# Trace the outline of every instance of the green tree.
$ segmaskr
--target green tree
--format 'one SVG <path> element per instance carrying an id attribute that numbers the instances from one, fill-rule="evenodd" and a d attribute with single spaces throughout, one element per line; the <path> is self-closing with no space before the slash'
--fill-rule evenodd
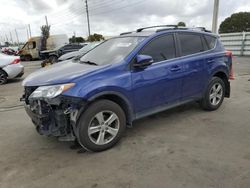
<path id="1" fill-rule="evenodd" d="M 178 22 L 177 26 L 186 27 L 186 26 L 185 22 Z"/>
<path id="2" fill-rule="evenodd" d="M 47 42 L 48 37 L 49 39 L 50 33 L 50 24 L 49 26 L 45 25 L 41 26 L 41 38 L 42 36 L 41 43 L 41 50 L 46 50 Z"/>
<path id="3" fill-rule="evenodd" d="M 71 36 L 73 37 L 69 38 L 69 42 L 72 43 L 81 43 L 85 42 L 85 39 L 83 37 L 79 37 Z"/>
<path id="4" fill-rule="evenodd" d="M 102 36 L 104 35 L 94 33 L 94 34 L 89 36 L 87 40 L 87 41 L 91 42 L 104 40 L 106 39 Z"/>
<path id="5" fill-rule="evenodd" d="M 220 25 L 219 29 L 219 33 L 224 33 L 237 32 L 250 31 L 250 12 L 240 12 L 238 13 L 232 14 L 232 15 L 224 20 Z"/>

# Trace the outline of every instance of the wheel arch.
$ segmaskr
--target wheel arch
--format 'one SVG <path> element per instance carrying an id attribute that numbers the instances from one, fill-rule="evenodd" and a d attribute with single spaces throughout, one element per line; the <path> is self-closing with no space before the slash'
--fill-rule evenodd
<path id="1" fill-rule="evenodd" d="M 229 98 L 230 96 L 230 84 L 228 74 L 227 74 L 223 71 L 220 70 L 220 71 L 215 72 L 213 75 L 213 77 L 218 77 L 222 79 L 225 84 L 225 97 Z"/>
<path id="2" fill-rule="evenodd" d="M 117 92 L 111 92 L 107 91 L 109 92 L 102 92 L 95 95 L 88 99 L 88 102 L 89 104 L 94 102 L 98 100 L 106 99 L 114 102 L 120 106 L 123 110 L 125 114 L 126 118 L 126 122 L 128 126 L 132 126 L 132 122 L 134 118 L 133 115 L 133 109 L 131 104 L 127 98 L 121 94 Z"/>
<path id="3" fill-rule="evenodd" d="M 9 77 L 8 73 L 2 68 L 0 68 L 0 70 L 4 72 L 5 73 L 7 77 Z"/>

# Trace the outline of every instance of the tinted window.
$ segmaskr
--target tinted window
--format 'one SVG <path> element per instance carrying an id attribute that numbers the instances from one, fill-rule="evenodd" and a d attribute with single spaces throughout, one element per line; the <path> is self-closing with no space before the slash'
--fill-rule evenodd
<path id="1" fill-rule="evenodd" d="M 72 45 L 67 45 L 63 47 L 62 50 L 68 50 L 72 49 Z"/>
<path id="2" fill-rule="evenodd" d="M 211 36 L 205 35 L 204 38 L 205 36 L 205 40 L 207 44 L 208 48 L 209 49 L 213 49 L 215 47 L 216 39 L 216 38 Z"/>
<path id="3" fill-rule="evenodd" d="M 140 53 L 140 54 L 152 56 L 152 57 L 155 63 L 156 62 L 162 61 L 176 57 L 175 52 L 175 46 L 174 39 L 173 35 L 168 35 L 161 37 L 157 38 L 152 41 L 147 45 L 145 47 Z"/>
<path id="4" fill-rule="evenodd" d="M 181 33 L 183 34 L 179 34 L 179 40 L 180 40 L 182 56 L 198 53 L 203 51 L 203 47 L 201 37 L 198 35 L 191 34 L 187 34 Z"/>

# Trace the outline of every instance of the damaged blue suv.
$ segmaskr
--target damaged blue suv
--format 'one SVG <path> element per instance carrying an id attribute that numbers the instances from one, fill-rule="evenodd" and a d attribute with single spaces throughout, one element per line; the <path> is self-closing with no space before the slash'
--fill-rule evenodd
<path id="1" fill-rule="evenodd" d="M 163 25 L 143 28 L 138 29 L 134 32 L 123 33 L 119 36 L 108 40 L 99 45 L 77 60 L 66 61 L 35 72 L 28 76 L 23 82 L 25 92 L 22 98 L 25 103 L 25 108 L 39 134 L 58 137 L 60 141 L 76 141 L 85 149 L 91 151 L 102 151 L 112 147 L 120 140 L 127 126 L 132 126 L 132 122 L 137 119 L 177 106 L 192 101 L 198 101 L 204 110 L 216 110 L 222 104 L 224 97 L 230 97 L 230 84 L 229 80 L 232 75 L 232 54 L 224 49 L 217 35 L 211 33 L 204 29 L 186 28 L 180 28 L 176 26 Z"/>

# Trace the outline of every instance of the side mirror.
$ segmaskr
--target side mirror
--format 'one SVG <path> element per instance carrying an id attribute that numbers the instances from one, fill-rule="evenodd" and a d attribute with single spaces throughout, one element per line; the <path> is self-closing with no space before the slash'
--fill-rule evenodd
<path id="1" fill-rule="evenodd" d="M 137 55 L 136 58 L 136 62 L 132 65 L 136 68 L 144 68 L 152 64 L 153 62 L 153 58 L 151 56 L 145 55 Z"/>

